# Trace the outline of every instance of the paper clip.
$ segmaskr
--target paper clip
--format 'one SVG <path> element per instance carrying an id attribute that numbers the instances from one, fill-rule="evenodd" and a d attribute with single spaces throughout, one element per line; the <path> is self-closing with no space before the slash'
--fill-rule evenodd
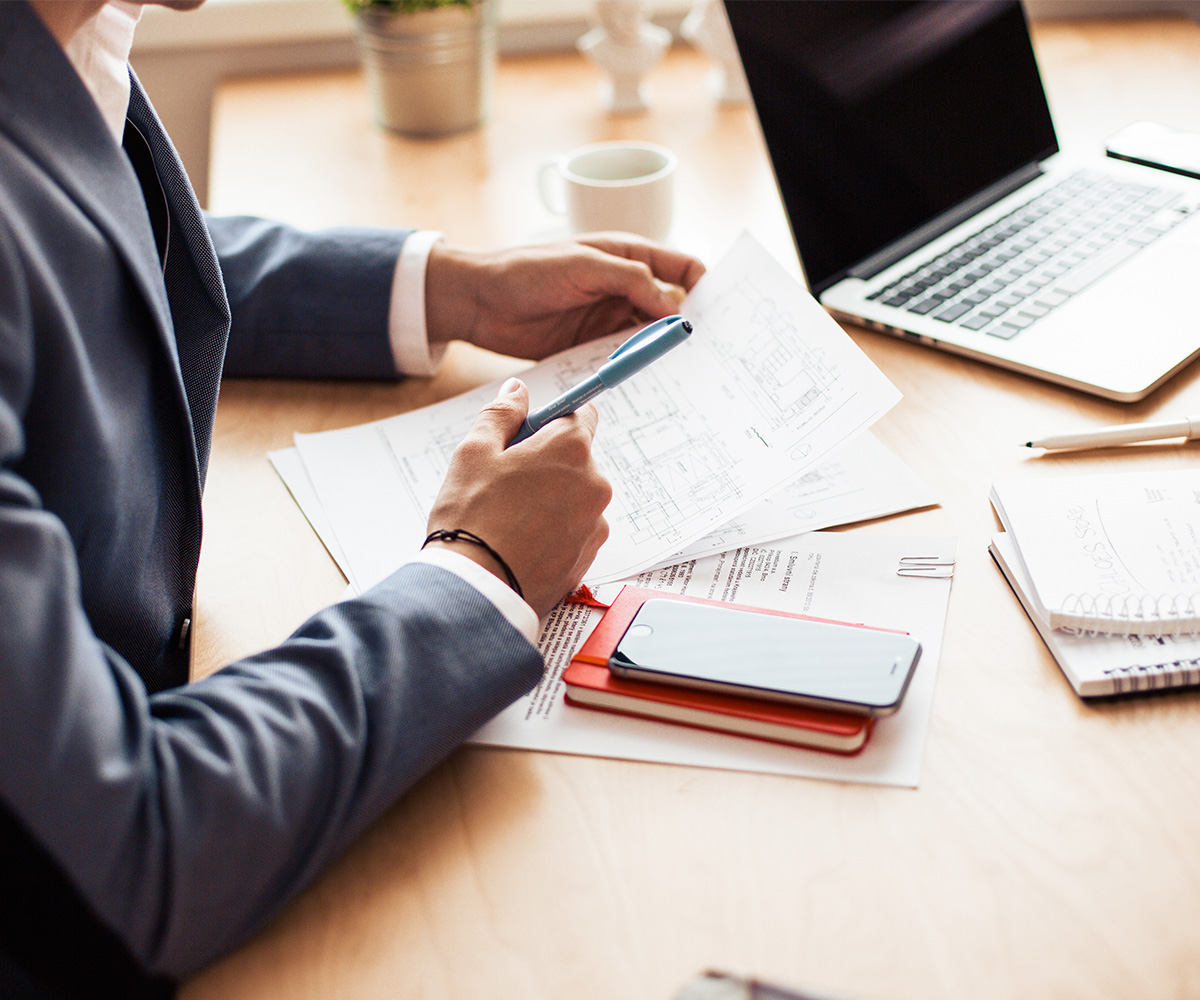
<path id="1" fill-rule="evenodd" d="M 932 579 L 951 579 L 954 573 L 955 559 L 946 560 L 938 556 L 906 556 L 901 557 L 897 575 L 904 577 L 910 577 Z"/>

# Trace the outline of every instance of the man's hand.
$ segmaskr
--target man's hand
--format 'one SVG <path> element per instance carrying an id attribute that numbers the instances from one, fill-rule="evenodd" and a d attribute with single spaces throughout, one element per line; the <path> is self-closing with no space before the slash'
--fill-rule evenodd
<path id="1" fill-rule="evenodd" d="M 510 566 L 528 602 L 540 618 L 579 584 L 609 532 L 603 513 L 612 497 L 611 486 L 598 470 L 590 454 L 598 415 L 590 403 L 572 415 L 554 420 L 531 437 L 507 450 L 504 446 L 513 438 L 529 411 L 528 389 L 516 378 L 505 383 L 496 399 L 481 410 L 470 432 L 456 450 L 429 517 L 428 530 L 465 529 L 485 540 Z M 464 541 L 430 543 L 455 549 L 503 579 L 502 570 L 484 548 Z"/>
<path id="2" fill-rule="evenodd" d="M 541 359 L 573 345 L 675 313 L 680 295 L 692 288 L 704 272 L 704 265 L 696 258 L 626 233 L 593 234 L 572 241 L 483 252 L 436 243 L 429 256 L 426 274 L 426 322 L 431 345 L 458 338 L 509 356 Z"/>

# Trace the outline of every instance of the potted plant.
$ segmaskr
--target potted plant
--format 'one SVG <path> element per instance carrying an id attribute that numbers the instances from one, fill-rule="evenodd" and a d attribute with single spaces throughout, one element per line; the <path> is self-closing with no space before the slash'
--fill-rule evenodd
<path id="1" fill-rule="evenodd" d="M 487 118 L 495 68 L 496 42 L 494 0 L 343 0 L 356 17 L 356 36 L 378 124 L 403 134 L 421 136 L 447 135 L 476 126 Z"/>

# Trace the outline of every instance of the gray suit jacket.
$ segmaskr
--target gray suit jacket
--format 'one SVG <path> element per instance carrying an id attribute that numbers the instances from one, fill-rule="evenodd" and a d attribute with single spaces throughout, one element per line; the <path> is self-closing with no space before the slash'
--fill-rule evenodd
<path id="1" fill-rule="evenodd" d="M 117 146 L 60 49 L 25 3 L 0 3 L 0 819 L 44 856 L 141 966 L 171 978 L 188 974 L 247 935 L 328 864 L 401 793 L 472 731 L 538 681 L 542 664 L 536 650 L 484 599 L 452 574 L 430 567 L 407 567 L 361 598 L 317 614 L 283 644 L 187 686 L 185 622 L 189 617 L 201 536 L 201 494 L 221 373 L 394 377 L 386 331 L 391 278 L 404 233 L 354 229 L 307 234 L 252 219 L 204 220 L 165 133 L 135 79 L 124 151 Z M 37 884 L 0 901 L 12 925 L 37 893 Z M 0 895 L 16 892 L 0 871 Z"/>

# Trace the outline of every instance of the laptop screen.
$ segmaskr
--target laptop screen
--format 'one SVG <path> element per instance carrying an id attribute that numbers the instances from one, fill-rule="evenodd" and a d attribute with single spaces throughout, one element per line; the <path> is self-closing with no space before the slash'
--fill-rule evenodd
<path id="1" fill-rule="evenodd" d="M 726 0 L 725 7 L 735 36 L 802 265 L 811 289 L 817 294 L 873 256 L 1011 174 L 1056 152 L 1057 142 L 1019 0 Z"/>

